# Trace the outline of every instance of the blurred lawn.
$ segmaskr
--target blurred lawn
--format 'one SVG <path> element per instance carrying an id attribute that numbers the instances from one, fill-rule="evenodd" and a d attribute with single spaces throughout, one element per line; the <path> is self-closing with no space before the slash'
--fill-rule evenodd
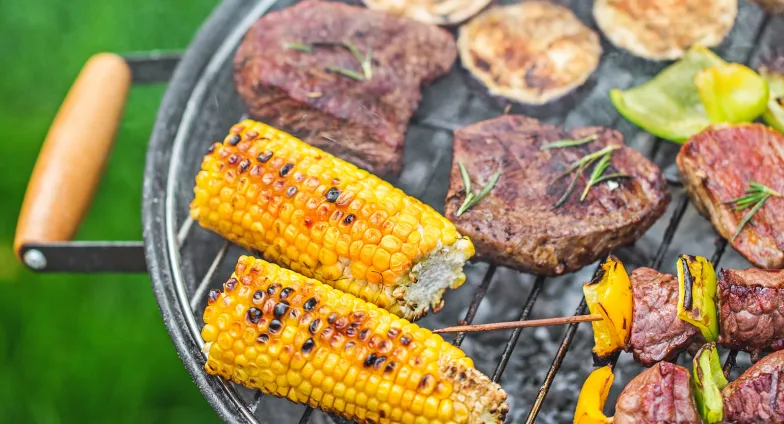
<path id="1" fill-rule="evenodd" d="M 204 0 L 136 1 L 73 0 L 67 1 L 26 0 L 0 2 L 0 262 L 0 287 L 3 303 L 0 311 L 0 420 L 5 423 L 74 423 L 91 422 L 142 423 L 217 422 L 216 416 L 182 367 L 163 325 L 147 276 L 36 275 L 18 266 L 11 249 L 16 220 L 31 169 L 50 122 L 81 65 L 91 54 L 101 51 L 119 52 L 184 48 L 216 2 Z M 140 205 L 144 156 L 155 115 L 165 86 L 134 87 L 108 170 L 91 211 L 77 238 L 87 240 L 141 240 Z"/>

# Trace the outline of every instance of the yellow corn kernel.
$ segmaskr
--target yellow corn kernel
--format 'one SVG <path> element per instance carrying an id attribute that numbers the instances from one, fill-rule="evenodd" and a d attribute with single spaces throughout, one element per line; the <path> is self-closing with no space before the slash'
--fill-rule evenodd
<path id="1" fill-rule="evenodd" d="M 203 226 L 246 248 L 262 252 L 269 260 L 314 277 L 325 283 L 350 289 L 356 294 L 369 293 L 376 297 L 362 299 L 383 305 L 395 314 L 411 319 L 418 318 L 428 310 L 440 306 L 442 287 L 456 287 L 461 274 L 458 269 L 448 280 L 422 286 L 434 286 L 432 296 L 412 303 L 403 296 L 378 295 L 388 286 L 401 289 L 403 294 L 421 274 L 412 269 L 432 254 L 454 253 L 467 260 L 473 253 L 473 245 L 458 233 L 456 227 L 433 209 L 367 172 L 263 123 L 246 120 L 234 126 L 222 143 L 215 143 L 202 161 L 201 169 L 195 177 L 194 197 L 190 207 L 191 216 Z M 342 270 L 358 262 L 374 267 L 378 274 L 358 273 L 344 276 Z M 373 286 L 371 290 L 356 289 L 354 285 Z"/>
<path id="2" fill-rule="evenodd" d="M 205 368 L 208 373 L 230 379 L 253 389 L 316 407 L 356 421 L 401 422 L 426 419 L 428 423 L 464 422 L 468 420 L 501 423 L 508 408 L 501 388 L 474 369 L 465 367 L 468 361 L 460 350 L 436 335 L 371 304 L 312 279 L 307 278 L 258 259 L 242 256 L 231 279 L 224 287 L 224 293 L 211 293 L 202 334 L 212 339 Z M 478 410 L 470 412 L 458 405 L 473 404 Z"/>

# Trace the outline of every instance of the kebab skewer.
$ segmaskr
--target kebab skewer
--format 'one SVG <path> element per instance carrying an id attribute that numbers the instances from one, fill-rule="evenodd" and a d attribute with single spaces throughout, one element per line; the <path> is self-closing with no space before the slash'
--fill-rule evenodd
<path id="1" fill-rule="evenodd" d="M 603 410 L 614 376 L 611 366 L 604 366 L 593 371 L 586 380 L 579 396 L 574 418 L 574 424 L 641 423 L 745 423 L 784 422 L 784 402 L 779 402 L 784 393 L 778 382 L 784 372 L 784 352 L 776 352 L 764 358 L 748 369 L 734 382 L 729 384 L 722 371 L 716 345 L 712 343 L 703 346 L 695 356 L 693 363 L 693 377 L 685 367 L 666 362 L 661 362 L 643 372 L 631 380 L 617 398 L 614 418 L 605 416 Z"/>
<path id="2" fill-rule="evenodd" d="M 717 274 L 706 257 L 682 255 L 677 260 L 677 277 L 648 268 L 638 268 L 629 276 L 618 259 L 611 256 L 602 265 L 589 283 L 582 286 L 591 315 L 566 318 L 555 318 L 526 322 L 485 324 L 457 327 L 458 331 L 477 331 L 503 328 L 561 324 L 568 322 L 592 321 L 595 343 L 593 351 L 600 360 L 608 359 L 620 351 L 631 351 L 638 362 L 649 367 L 660 361 L 671 360 L 694 343 L 713 342 L 732 349 L 748 351 L 754 356 L 767 349 L 778 350 L 784 348 L 784 271 L 752 269 L 742 270 L 724 269 Z M 455 328 L 445 328 L 435 332 L 450 332 Z"/>

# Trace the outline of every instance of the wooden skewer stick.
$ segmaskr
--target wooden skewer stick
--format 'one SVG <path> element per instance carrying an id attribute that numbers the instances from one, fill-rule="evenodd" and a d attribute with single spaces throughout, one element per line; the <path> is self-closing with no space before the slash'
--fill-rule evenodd
<path id="1" fill-rule="evenodd" d="M 603 316 L 596 314 L 583 315 L 532 320 L 503 322 L 455 326 L 433 330 L 433 333 L 477 332 L 482 331 L 488 331 L 504 329 L 532 327 L 559 325 L 574 323 L 597 321 L 603 320 Z"/>

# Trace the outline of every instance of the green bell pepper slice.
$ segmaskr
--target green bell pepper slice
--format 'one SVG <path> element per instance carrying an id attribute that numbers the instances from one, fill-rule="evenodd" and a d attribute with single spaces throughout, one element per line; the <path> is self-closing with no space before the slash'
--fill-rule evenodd
<path id="1" fill-rule="evenodd" d="M 769 87 L 769 97 L 767 105 L 767 109 L 763 115 L 764 121 L 772 127 L 784 133 L 784 75 L 773 71 L 763 67 L 760 71 L 761 76 L 767 83 Z"/>
<path id="2" fill-rule="evenodd" d="M 723 416 L 723 399 L 721 390 L 729 384 L 723 372 L 718 352 L 715 343 L 711 343 L 703 346 L 696 354 L 693 361 L 693 384 L 696 402 L 698 410 L 704 421 L 709 424 L 718 423 L 722 422 Z"/>
<path id="3" fill-rule="evenodd" d="M 767 108 L 769 96 L 768 84 L 761 76 L 751 69 L 738 63 L 728 63 L 702 69 L 696 76 L 694 81 L 698 92 L 707 113 L 712 122 L 723 123 L 732 123 L 751 122 L 763 114 Z"/>
<path id="4" fill-rule="evenodd" d="M 682 59 L 667 67 L 651 80 L 639 86 L 626 90 L 613 89 L 610 93 L 610 99 L 620 114 L 646 131 L 658 137 L 679 143 L 683 143 L 690 137 L 711 124 L 711 120 L 706 112 L 694 81 L 698 73 L 706 68 L 726 64 L 724 60 L 706 48 L 694 45 Z"/>

